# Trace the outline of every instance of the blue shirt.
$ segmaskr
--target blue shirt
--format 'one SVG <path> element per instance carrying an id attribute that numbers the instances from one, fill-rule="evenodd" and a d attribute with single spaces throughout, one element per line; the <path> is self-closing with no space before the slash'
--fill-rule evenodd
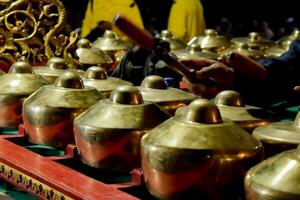
<path id="1" fill-rule="evenodd" d="M 297 85 L 300 85 L 300 40 L 296 40 L 291 44 L 290 49 L 286 53 L 279 57 L 274 59 L 265 59 L 258 62 L 268 70 L 268 76 L 266 80 L 259 82 L 255 82 L 247 78 L 240 74 L 238 74 L 237 81 L 237 89 L 245 98 L 247 103 L 255 105 L 265 106 L 282 101 L 296 101 L 300 100 L 300 98 L 293 92 L 293 88 Z"/>

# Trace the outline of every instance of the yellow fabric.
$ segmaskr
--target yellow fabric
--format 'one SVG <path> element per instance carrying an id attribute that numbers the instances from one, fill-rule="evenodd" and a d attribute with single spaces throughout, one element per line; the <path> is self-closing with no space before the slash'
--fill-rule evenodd
<path id="1" fill-rule="evenodd" d="M 172 32 L 176 38 L 179 38 L 186 42 L 190 40 L 192 37 L 202 35 L 204 34 L 205 26 L 205 21 L 203 13 L 203 8 L 201 3 L 200 0 L 175 0 L 175 2 L 172 7 L 171 9 L 169 18 L 168 23 L 168 30 Z"/>
<path id="2" fill-rule="evenodd" d="M 171 9 L 170 14 L 168 21 L 168 30 L 172 31 L 176 38 L 181 39 L 186 42 L 194 36 L 201 35 L 204 33 L 205 26 L 205 22 L 203 14 L 203 8 L 199 0 L 176 0 Z M 128 18 L 134 23 L 141 28 L 144 28 L 142 19 L 137 5 L 130 7 L 134 2 L 134 0 L 94 0 L 93 5 L 93 10 L 91 7 L 91 2 L 89 2 L 83 23 L 82 30 L 82 37 L 86 37 L 90 31 L 96 28 L 98 22 L 105 21 L 112 22 L 113 18 L 116 13 L 120 13 L 124 15 Z"/>
<path id="3" fill-rule="evenodd" d="M 139 11 L 138 6 L 129 7 L 134 3 L 134 0 L 94 0 L 93 3 L 93 9 L 91 6 L 91 1 L 89 1 L 83 22 L 81 35 L 82 37 L 86 37 L 90 32 L 92 30 L 97 27 L 98 22 L 103 21 L 112 22 L 114 17 L 117 13 L 119 13 L 125 16 L 140 28 L 144 28 L 141 16 Z M 115 30 L 119 36 L 123 35 L 116 30 Z"/>

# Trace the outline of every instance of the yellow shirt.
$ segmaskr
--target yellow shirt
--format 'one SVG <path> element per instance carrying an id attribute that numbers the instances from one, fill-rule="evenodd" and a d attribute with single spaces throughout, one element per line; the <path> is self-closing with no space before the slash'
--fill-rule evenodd
<path id="1" fill-rule="evenodd" d="M 204 34 L 205 22 L 203 14 L 203 8 L 199 0 L 176 0 L 174 4 L 172 5 L 168 21 L 168 28 L 177 38 L 181 39 L 186 42 L 195 36 Z M 144 28 L 142 19 L 137 5 L 134 5 L 134 0 L 94 0 L 92 9 L 90 0 L 89 2 L 83 22 L 82 31 L 82 37 L 86 37 L 90 31 L 96 28 L 98 22 L 103 21 L 107 21 L 111 23 L 116 13 L 120 13 L 128 18 L 140 28 Z"/>

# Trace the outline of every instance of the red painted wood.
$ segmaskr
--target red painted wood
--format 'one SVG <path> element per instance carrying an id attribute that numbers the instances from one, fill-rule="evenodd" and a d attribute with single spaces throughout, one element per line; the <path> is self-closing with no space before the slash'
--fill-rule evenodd
<path id="1" fill-rule="evenodd" d="M 125 200 L 138 199 L 130 195 L 115 188 L 110 186 L 88 177 L 73 170 L 57 163 L 46 157 L 41 156 L 32 152 L 5 139 L 0 139 L 0 161 L 36 179 L 41 182 L 46 184 L 55 189 L 67 195 L 76 199 L 90 199 Z"/>

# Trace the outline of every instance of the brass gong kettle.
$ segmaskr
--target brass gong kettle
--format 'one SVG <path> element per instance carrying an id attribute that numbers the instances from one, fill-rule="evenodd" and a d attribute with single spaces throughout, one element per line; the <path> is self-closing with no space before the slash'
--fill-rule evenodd
<path id="1" fill-rule="evenodd" d="M 243 183 L 244 175 L 250 166 L 254 165 L 260 160 L 262 151 L 262 145 L 248 133 L 242 129 L 230 120 L 222 119 L 217 106 L 204 99 L 198 99 L 191 103 L 184 115 L 178 115 L 166 121 L 150 131 L 143 137 L 141 142 L 142 150 L 142 167 L 146 184 L 150 192 L 156 197 L 163 199 L 212 199 L 216 200 L 221 199 L 238 199 L 243 192 Z"/>
<path id="2" fill-rule="evenodd" d="M 32 66 L 26 62 L 15 62 L 11 67 L 8 73 L 1 76 L 0 79 L 0 127 L 5 128 L 17 128 L 22 121 L 22 115 L 21 117 L 22 109 L 23 100 L 33 93 L 41 87 L 49 83 L 39 75 L 34 73 Z"/>
<path id="3" fill-rule="evenodd" d="M 140 167 L 140 140 L 142 136 L 154 127 L 166 120 L 168 116 L 156 105 L 152 103 L 144 101 L 140 92 L 135 86 L 120 86 L 113 90 L 109 99 L 100 101 L 77 118 L 76 117 L 74 129 L 76 144 L 82 162 L 90 166 L 110 171 L 129 171 L 135 167 Z"/>
<path id="4" fill-rule="evenodd" d="M 247 200 L 300 200 L 300 147 L 298 144 L 298 148 L 280 153 L 262 162 L 250 169 L 247 173 L 245 180 L 245 187 Z"/>
<path id="5" fill-rule="evenodd" d="M 36 144 L 49 145 L 62 148 L 71 143 L 74 143 L 73 126 L 74 119 L 81 113 L 104 97 L 95 88 L 89 87 L 84 87 L 82 79 L 80 78 L 78 74 L 71 72 L 66 72 L 56 79 L 55 83 L 53 85 L 45 86 L 41 88 L 25 100 L 23 106 L 23 113 L 24 125 L 29 141 Z"/>

